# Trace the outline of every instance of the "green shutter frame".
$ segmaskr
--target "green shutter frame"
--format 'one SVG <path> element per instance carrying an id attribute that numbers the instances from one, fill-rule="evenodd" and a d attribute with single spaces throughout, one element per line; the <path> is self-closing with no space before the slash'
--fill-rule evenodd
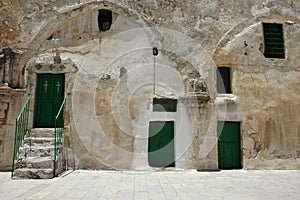
<path id="1" fill-rule="evenodd" d="M 174 121 L 151 121 L 149 124 L 149 128 L 148 149 L 148 158 L 149 166 L 154 167 L 175 167 L 175 163 L 174 142 Z"/>
<path id="2" fill-rule="evenodd" d="M 241 169 L 242 167 L 241 139 L 240 130 L 240 122 L 237 122 L 219 121 L 217 126 L 218 144 L 218 159 L 219 169 Z"/>
<path id="3" fill-rule="evenodd" d="M 156 112 L 176 112 L 177 110 L 177 99 L 173 99 L 159 98 L 154 98 L 153 101 L 153 111 Z"/>
<path id="4" fill-rule="evenodd" d="M 284 59 L 285 57 L 285 50 L 284 37 L 283 26 L 282 24 L 270 23 L 263 23 L 263 27 L 264 39 L 265 49 L 264 56 L 267 58 L 275 58 Z"/>
<path id="5" fill-rule="evenodd" d="M 65 78 L 64 74 L 37 74 L 37 80 L 35 104 L 34 127 L 39 128 L 54 128 L 55 122 L 55 117 L 59 109 L 64 98 L 64 94 Z"/>

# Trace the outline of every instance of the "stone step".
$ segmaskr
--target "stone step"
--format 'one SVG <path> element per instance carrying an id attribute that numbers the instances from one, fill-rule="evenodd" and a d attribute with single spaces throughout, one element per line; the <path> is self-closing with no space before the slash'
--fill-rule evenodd
<path id="1" fill-rule="evenodd" d="M 51 157 L 40 158 L 28 157 L 30 158 L 23 159 L 19 159 L 16 165 L 16 169 L 14 171 L 14 178 L 17 179 L 27 178 L 30 179 L 48 179 L 53 178 L 53 161 Z M 64 169 L 63 164 L 63 160 L 61 156 L 59 156 L 59 158 L 56 164 L 56 175 L 58 175 L 63 172 Z"/>
<path id="2" fill-rule="evenodd" d="M 53 145 L 45 146 L 35 146 L 23 145 L 20 149 L 19 158 L 23 158 L 23 159 L 27 157 L 53 157 L 54 153 L 54 147 Z"/>
<path id="3" fill-rule="evenodd" d="M 54 140 L 52 145 L 52 141 L 46 140 L 48 141 L 41 142 L 40 140 L 34 139 L 36 140 L 26 141 L 26 143 L 24 139 L 24 142 L 21 148 L 53 148 L 54 146 Z"/>
<path id="4" fill-rule="evenodd" d="M 14 174 L 14 178 L 17 179 L 25 178 L 26 179 L 49 179 L 53 178 L 53 169 L 42 169 L 24 168 L 18 168 L 20 169 L 15 169 Z"/>
<path id="5" fill-rule="evenodd" d="M 33 157 L 29 157 L 22 159 L 23 158 L 18 159 L 18 160 L 16 164 L 16 168 L 33 168 L 38 169 L 49 168 L 53 168 L 53 162 L 52 157 L 37 157 L 39 158 Z"/>
<path id="6" fill-rule="evenodd" d="M 43 146 L 45 147 L 50 145 L 54 145 L 54 138 L 46 137 L 45 138 L 41 137 L 36 138 L 34 137 L 29 137 L 25 138 L 24 142 L 24 146 L 28 145 L 31 146 Z"/>
<path id="7" fill-rule="evenodd" d="M 53 170 L 54 140 L 55 142 L 54 135 L 54 129 L 46 129 L 32 129 L 29 134 L 25 139 L 20 151 L 17 163 L 15 164 L 16 168 L 14 172 L 14 177 L 19 178 L 45 179 L 53 178 Z M 56 175 L 60 174 L 64 170 L 63 163 L 63 159 L 60 153 L 57 163 Z"/>
<path id="8" fill-rule="evenodd" d="M 30 130 L 29 133 L 28 137 L 37 138 L 43 138 L 48 137 L 53 138 L 54 136 L 54 128 L 34 128 Z"/>

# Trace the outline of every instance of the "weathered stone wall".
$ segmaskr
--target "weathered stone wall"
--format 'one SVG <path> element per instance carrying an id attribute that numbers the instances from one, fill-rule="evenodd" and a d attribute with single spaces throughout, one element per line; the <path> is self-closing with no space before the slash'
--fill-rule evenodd
<path id="1" fill-rule="evenodd" d="M 1 88 L 0 91 L 0 170 L 10 170 L 11 168 L 13 152 L 14 134 L 15 120 L 19 113 L 22 107 L 22 103 L 27 96 L 25 94 L 25 90 L 14 91 L 9 88 Z"/>
<path id="2" fill-rule="evenodd" d="M 35 74 L 41 72 L 33 70 L 39 62 L 48 66 L 54 61 L 52 55 L 57 49 L 64 61 L 68 60 L 75 66 L 70 68 L 67 84 L 68 97 L 66 124 L 69 128 L 67 142 L 69 148 L 70 162 L 75 162 L 78 168 L 137 168 L 144 169 L 147 164 L 145 134 L 150 119 L 172 119 L 182 122 L 183 128 L 178 128 L 177 132 L 187 132 L 185 144 L 189 148 L 185 149 L 178 143 L 174 145 L 183 153 L 177 156 L 179 168 L 217 168 L 216 124 L 217 120 L 240 121 L 242 130 L 243 168 L 248 169 L 268 168 L 285 169 L 300 168 L 299 158 L 300 144 L 299 94 L 299 62 L 300 46 L 298 40 L 300 32 L 299 22 L 300 2 L 291 0 L 285 1 L 270 0 L 265 2 L 258 1 L 157 1 L 153 0 L 141 1 L 132 0 L 124 1 L 45 0 L 5 1 L 0 2 L 1 22 L 1 30 L 0 49 L 11 48 L 18 56 L 7 69 L 0 64 L 1 85 L 16 88 L 27 88 L 27 92 L 34 92 Z M 161 51 L 156 61 L 162 70 L 167 65 L 169 71 L 174 71 L 174 76 L 168 80 L 164 76 L 157 80 L 171 88 L 157 87 L 157 94 L 166 97 L 178 98 L 183 112 L 160 118 L 151 112 L 152 85 L 144 86 L 131 94 L 131 85 L 152 81 L 151 70 L 153 64 L 152 47 L 157 46 Z M 286 59 L 265 59 L 262 52 L 263 38 L 261 22 L 270 22 L 283 23 L 285 32 Z M 232 95 L 218 95 L 215 90 L 216 76 L 216 66 L 227 66 L 232 69 Z M 100 7 L 113 10 L 113 21 L 112 30 L 102 33 L 97 30 L 97 11 Z M 196 109 L 189 93 L 191 84 L 196 82 L 203 89 L 205 83 L 210 101 L 196 101 Z M 0 126 L 2 137 L 11 137 L 13 130 L 6 131 L 7 119 L 13 121 L 16 114 L 11 114 Z M 76 117 L 76 112 L 95 115 L 95 119 L 83 119 Z M 17 112 L 23 98 L 19 98 L 17 106 L 9 106 L 9 112 Z M 101 126 L 100 132 L 95 127 L 80 123 L 88 121 Z M 165 28 L 173 33 L 160 29 L 137 29 L 151 26 Z M 13 80 L 6 81 L 4 72 L 10 74 L 13 70 Z M 180 79 L 178 86 L 170 81 L 173 77 Z M 5 150 L 10 148 L 9 143 L 5 142 L 6 148 L 0 146 Z M 177 138 L 185 139 L 180 133 Z M 6 163 L 7 157 L 0 156 Z M 135 69 L 140 73 L 134 74 Z"/>
<path id="3" fill-rule="evenodd" d="M 266 59 L 263 55 L 260 49 L 263 44 L 262 26 L 259 21 L 251 26 L 246 26 L 243 31 L 233 36 L 217 53 L 216 60 L 219 66 L 227 66 L 231 67 L 232 75 L 233 96 L 237 97 L 237 101 L 226 107 L 228 111 L 233 108 L 227 116 L 228 119 L 242 121 L 243 150 L 244 160 L 244 168 L 253 169 L 260 168 L 275 169 L 291 169 L 299 167 L 299 144 L 300 140 L 299 135 L 299 102 L 298 104 L 300 90 L 299 83 L 299 62 L 295 55 L 299 53 L 299 46 L 295 41 L 299 34 L 299 24 L 286 23 L 286 19 L 282 17 L 276 16 L 273 20 L 267 19 L 264 21 L 283 23 L 285 37 L 286 59 Z"/>

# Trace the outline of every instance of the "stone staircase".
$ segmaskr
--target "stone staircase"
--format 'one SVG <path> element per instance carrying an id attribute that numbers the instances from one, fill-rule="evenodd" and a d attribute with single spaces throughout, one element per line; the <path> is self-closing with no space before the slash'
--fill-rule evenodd
<path id="1" fill-rule="evenodd" d="M 14 178 L 18 178 L 41 179 L 48 179 L 53 178 L 53 168 L 54 146 L 54 128 L 48 129 L 43 128 L 41 129 L 31 129 L 29 135 L 25 139 L 24 143 L 20 149 L 18 160 L 16 164 L 16 168 L 14 172 Z M 57 163 L 56 175 L 60 174 L 63 170 L 63 157 L 61 152 Z"/>

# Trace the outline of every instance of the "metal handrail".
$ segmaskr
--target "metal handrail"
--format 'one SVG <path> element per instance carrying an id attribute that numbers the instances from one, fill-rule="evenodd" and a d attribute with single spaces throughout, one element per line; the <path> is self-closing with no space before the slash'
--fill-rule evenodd
<path id="1" fill-rule="evenodd" d="M 66 99 L 66 96 L 65 96 L 63 101 L 57 114 L 55 117 L 55 121 L 54 140 L 54 149 L 53 168 L 53 177 L 57 176 L 56 175 L 56 168 L 57 162 L 61 148 L 63 143 L 64 133 L 64 111 Z"/>
<path id="2" fill-rule="evenodd" d="M 12 168 L 11 177 L 13 177 L 14 170 L 17 159 L 18 159 L 20 147 L 21 147 L 24 141 L 25 136 L 28 134 L 28 125 L 29 109 L 30 101 L 32 94 L 29 94 L 26 101 L 21 110 L 20 113 L 16 119 L 15 133 L 14 144 L 14 150 L 13 155 Z"/>

